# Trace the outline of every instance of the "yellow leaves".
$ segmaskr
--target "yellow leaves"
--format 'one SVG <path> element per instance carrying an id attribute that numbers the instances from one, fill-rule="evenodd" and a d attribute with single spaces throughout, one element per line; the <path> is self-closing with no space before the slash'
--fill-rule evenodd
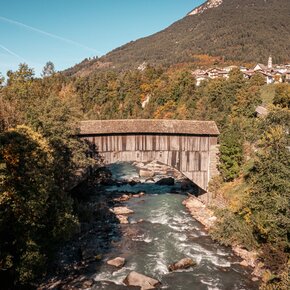
<path id="1" fill-rule="evenodd" d="M 40 134 L 34 131 L 29 127 L 24 125 L 19 125 L 21 126 L 17 126 L 15 129 L 11 129 L 10 132 L 17 132 L 24 135 L 25 136 L 32 141 L 33 141 L 38 145 L 40 150 L 48 154 L 52 154 L 52 149 L 51 149 L 49 144 L 45 138 Z"/>
<path id="2" fill-rule="evenodd" d="M 246 223 L 251 224 L 252 213 L 249 207 L 245 207 L 244 209 L 243 207 L 243 217 L 246 222 Z"/>
<path id="3" fill-rule="evenodd" d="M 74 95 L 76 94 L 76 90 L 73 84 L 71 83 L 67 84 L 63 84 L 60 91 L 59 92 L 59 97 L 62 99 L 66 99 L 70 98 Z"/>
<path id="4" fill-rule="evenodd" d="M 109 91 L 117 91 L 119 89 L 120 85 L 118 81 L 116 80 L 110 80 L 109 79 L 108 84 L 107 86 Z"/>
<path id="5" fill-rule="evenodd" d="M 144 94 L 150 93 L 151 89 L 151 85 L 147 83 L 144 83 L 140 85 L 140 90 L 141 88 L 142 92 L 146 93 Z"/>
<path id="6" fill-rule="evenodd" d="M 197 66 L 211 66 L 221 62 L 221 58 L 220 57 L 216 57 L 210 56 L 206 54 L 200 54 L 198 55 L 193 55 L 194 58 Z"/>
<path id="7" fill-rule="evenodd" d="M 277 142 L 283 138 L 285 133 L 282 126 L 278 126 L 274 127 L 270 127 L 268 131 L 266 132 L 264 136 L 263 141 L 268 143 L 273 144 Z"/>
<path id="8" fill-rule="evenodd" d="M 189 114 L 188 110 L 185 104 L 181 104 L 183 105 L 178 106 L 177 110 L 178 118 L 180 119 L 184 119 L 188 117 L 190 117 Z"/>
<path id="9" fill-rule="evenodd" d="M 1 140 L 0 155 L 4 162 L 7 169 L 15 180 L 21 181 L 24 173 L 32 171 L 37 168 L 42 167 L 48 168 L 53 162 L 53 151 L 47 141 L 43 136 L 26 126 L 22 125 L 7 131 L 1 135 Z"/>
<path id="10" fill-rule="evenodd" d="M 2 149 L 2 152 L 0 151 L 1 154 L 5 162 L 6 163 L 16 167 L 19 162 L 19 155 L 17 155 L 13 154 L 13 144 L 8 144 L 7 146 Z"/>
<path id="11" fill-rule="evenodd" d="M 0 195 L 0 205 L 2 205 L 8 202 L 12 199 L 12 194 L 9 192 L 5 191 L 4 193 L 3 191 Z"/>
<path id="12" fill-rule="evenodd" d="M 160 107 L 155 111 L 154 116 L 155 119 L 173 119 L 176 114 L 177 105 L 176 104 L 174 101 L 168 101 L 166 104 Z"/>
<path id="13" fill-rule="evenodd" d="M 232 212 L 238 212 L 239 208 L 240 210 L 241 204 L 241 200 L 239 198 L 235 197 L 231 199 L 230 204 L 230 208 Z"/>

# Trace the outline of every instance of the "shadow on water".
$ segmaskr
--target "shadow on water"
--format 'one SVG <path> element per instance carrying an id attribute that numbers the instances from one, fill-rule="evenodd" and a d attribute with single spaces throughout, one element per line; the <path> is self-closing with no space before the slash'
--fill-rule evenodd
<path id="1" fill-rule="evenodd" d="M 49 278 L 50 282 L 45 286 L 40 287 L 39 289 L 50 289 L 51 285 L 56 281 L 56 286 L 51 289 L 82 289 L 85 281 L 99 270 L 102 260 L 103 255 L 111 251 L 114 247 L 114 243 L 121 240 L 122 236 L 121 230 L 119 226 L 119 221 L 114 214 L 110 211 L 111 197 L 103 193 L 90 182 L 86 181 L 74 188 L 71 192 L 74 201 L 74 206 L 75 210 L 78 214 L 80 222 L 79 232 L 71 239 L 61 247 L 61 249 L 56 256 L 54 261 L 50 263 L 50 273 Z"/>

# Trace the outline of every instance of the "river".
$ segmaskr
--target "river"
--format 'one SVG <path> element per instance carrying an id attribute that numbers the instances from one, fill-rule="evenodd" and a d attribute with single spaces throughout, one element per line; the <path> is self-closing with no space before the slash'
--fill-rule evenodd
<path id="1" fill-rule="evenodd" d="M 96 281 L 110 281 L 121 286 L 122 282 L 129 272 L 135 271 L 157 279 L 162 282 L 161 289 L 184 290 L 203 290 L 223 289 L 227 290 L 258 289 L 258 283 L 251 281 L 251 270 L 240 265 L 240 259 L 234 255 L 230 248 L 222 246 L 212 240 L 200 223 L 194 220 L 181 203 L 186 198 L 186 194 L 180 193 L 178 185 L 172 187 L 141 183 L 134 186 L 127 185 L 121 186 L 109 186 L 105 188 L 107 195 L 117 191 L 134 193 L 145 190 L 146 194 L 140 198 L 133 198 L 121 204 L 133 210 L 134 214 L 130 215 L 128 224 L 119 225 L 122 234 L 114 241 L 109 250 L 104 255 L 97 272 L 92 278 Z M 168 265 L 186 257 L 191 258 L 197 262 L 196 266 L 187 270 L 172 272 L 168 272 Z M 136 171 L 131 165 L 111 168 L 116 178 L 122 179 L 136 177 Z M 106 260 L 117 257 L 123 257 L 127 260 L 125 266 L 118 270 L 106 264 Z M 101 289 L 112 290 L 112 285 L 103 284 L 99 286 L 95 285 L 93 289 Z M 143 222 L 137 223 L 140 219 Z"/>

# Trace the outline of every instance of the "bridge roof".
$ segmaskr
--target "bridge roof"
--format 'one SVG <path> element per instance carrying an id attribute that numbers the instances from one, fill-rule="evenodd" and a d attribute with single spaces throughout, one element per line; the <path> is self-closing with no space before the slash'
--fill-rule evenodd
<path id="1" fill-rule="evenodd" d="M 161 119 L 163 120 L 151 119 L 123 119 L 121 120 L 96 120 L 82 121 L 80 124 L 80 135 L 99 135 L 122 134 L 134 134 L 138 133 L 153 134 L 175 134 L 198 135 L 210 135 L 217 136 L 220 134 L 216 124 L 214 121 L 202 121 L 180 120 L 169 120 Z"/>

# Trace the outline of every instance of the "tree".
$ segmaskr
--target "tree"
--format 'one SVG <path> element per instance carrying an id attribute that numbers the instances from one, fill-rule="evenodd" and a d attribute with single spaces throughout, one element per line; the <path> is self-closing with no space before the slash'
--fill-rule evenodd
<path id="1" fill-rule="evenodd" d="M 7 269 L 7 273 L 13 272 L 16 278 L 14 282 L 22 285 L 32 281 L 44 272 L 46 261 L 50 254 L 50 250 L 57 241 L 69 238 L 77 226 L 77 220 L 72 213 L 72 204 L 62 189 L 54 183 L 54 161 L 53 150 L 45 138 L 26 126 L 19 126 L 0 135 L 0 159 L 1 169 L 0 174 L 1 178 L 0 187 L 0 264 L 1 270 Z"/>
<path id="2" fill-rule="evenodd" d="M 277 125 L 269 128 L 267 132 L 263 136 L 260 142 L 260 150 L 257 156 L 252 172 L 252 186 L 248 203 L 248 206 L 251 210 L 252 222 L 256 231 L 258 238 L 264 242 L 270 243 L 277 248 L 282 247 L 285 251 L 289 250 L 290 246 L 290 182 L 289 178 L 290 174 L 290 152 L 287 146 L 287 134 L 282 126 Z"/>
<path id="3" fill-rule="evenodd" d="M 46 100 L 37 100 L 32 106 L 27 109 L 26 115 L 27 123 L 37 132 L 46 138 L 53 149 L 54 162 L 53 165 L 55 167 L 54 174 L 54 182 L 65 189 L 69 186 L 69 185 L 77 169 L 84 168 L 95 165 L 97 161 L 86 156 L 86 153 L 89 149 L 88 144 L 76 137 L 78 130 L 78 112 L 75 112 L 73 106 L 69 107 L 69 105 L 58 98 L 50 95 Z"/>
<path id="4" fill-rule="evenodd" d="M 220 162 L 219 169 L 224 180 L 227 181 L 231 181 L 237 177 L 238 177 L 243 159 L 243 139 L 239 129 L 236 125 L 230 125 L 230 127 L 224 131 L 225 132 L 221 135 L 220 150 Z"/>
<path id="5" fill-rule="evenodd" d="M 4 132 L 6 130 L 14 127 L 22 121 L 24 120 L 24 118 L 23 114 L 19 108 L 19 102 L 15 101 L 10 101 L 6 100 L 0 93 L 0 133 Z"/>
<path id="6" fill-rule="evenodd" d="M 6 100 L 19 103 L 19 109 L 24 112 L 34 99 L 43 95 L 45 95 L 44 90 L 42 90 L 42 85 L 40 81 L 34 78 L 34 72 L 32 68 L 29 68 L 27 64 L 20 64 L 17 71 L 10 71 L 7 73 L 8 79 L 6 84 L 1 91 L 1 94 Z"/>
<path id="7" fill-rule="evenodd" d="M 34 71 L 31 67 L 30 69 L 26 63 L 20 63 L 19 66 L 18 70 L 14 72 L 10 70 L 7 73 L 8 80 L 7 81 L 8 85 L 14 82 L 23 82 L 28 81 L 33 79 L 34 75 Z"/>
<path id="8" fill-rule="evenodd" d="M 275 94 L 273 102 L 274 105 L 278 105 L 284 108 L 290 108 L 290 84 L 284 83 L 282 84 L 278 84 L 275 91 Z"/>
<path id="9" fill-rule="evenodd" d="M 49 77 L 55 74 L 55 68 L 54 64 L 50 61 L 48 61 L 44 67 L 42 71 L 42 77 Z"/>

